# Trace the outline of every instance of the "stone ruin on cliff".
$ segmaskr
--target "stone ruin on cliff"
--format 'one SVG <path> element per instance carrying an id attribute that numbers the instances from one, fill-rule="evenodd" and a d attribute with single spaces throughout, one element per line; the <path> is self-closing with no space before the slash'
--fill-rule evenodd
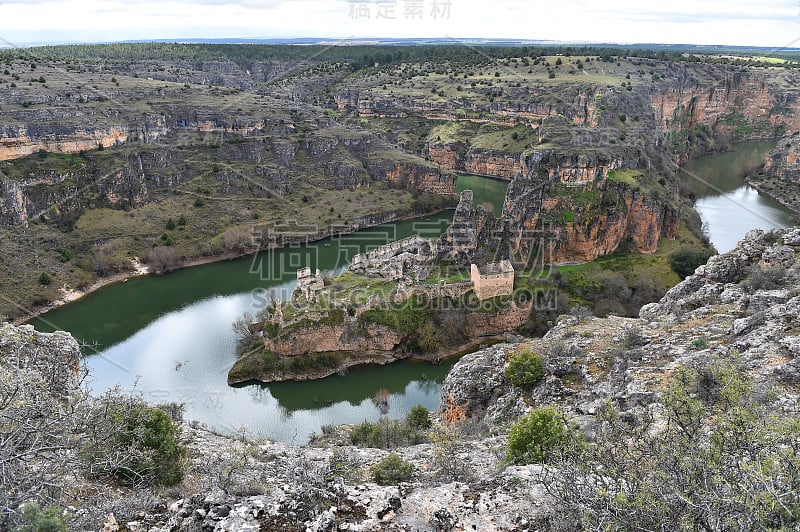
<path id="1" fill-rule="evenodd" d="M 514 289 L 514 270 L 513 266 L 509 260 L 503 260 L 497 263 L 488 263 L 482 267 L 478 267 L 475 263 L 471 264 L 471 278 L 473 285 L 473 289 L 479 300 L 500 296 L 511 295 Z"/>
<path id="2" fill-rule="evenodd" d="M 308 301 L 311 302 L 315 301 L 318 292 L 324 289 L 324 282 L 320 270 L 316 268 L 316 272 L 312 275 L 311 267 L 305 267 L 297 270 L 297 281 L 296 290 L 299 291 L 300 295 Z"/>
<path id="3" fill-rule="evenodd" d="M 349 269 L 352 273 L 369 277 L 376 277 L 398 281 L 410 276 L 417 281 L 427 278 L 425 266 L 431 262 L 435 255 L 436 241 L 423 238 L 417 235 L 412 236 L 384 245 L 354 257 Z"/>

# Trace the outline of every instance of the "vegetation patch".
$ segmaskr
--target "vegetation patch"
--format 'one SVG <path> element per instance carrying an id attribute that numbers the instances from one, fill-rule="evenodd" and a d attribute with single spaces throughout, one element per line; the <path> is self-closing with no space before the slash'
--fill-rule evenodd
<path id="1" fill-rule="evenodd" d="M 391 453 L 371 468 L 376 483 L 383 485 L 393 485 L 408 481 L 412 478 L 414 470 L 414 465 L 404 460 L 396 453 Z"/>
<path id="2" fill-rule="evenodd" d="M 609 171 L 607 175 L 607 179 L 623 183 L 632 186 L 636 186 L 638 183 L 638 179 L 642 174 L 640 170 L 627 168 L 625 169 L 618 169 Z"/>
<path id="3" fill-rule="evenodd" d="M 430 316 L 431 311 L 426 298 L 415 296 L 398 305 L 391 305 L 385 308 L 371 309 L 362 313 L 359 318 L 364 323 L 374 323 L 387 326 L 395 330 L 408 333 L 414 332 L 421 327 Z"/>
<path id="4" fill-rule="evenodd" d="M 544 376 L 544 367 L 541 357 L 528 349 L 524 349 L 511 356 L 504 372 L 506 379 L 513 385 L 526 390 L 531 390 Z"/>
<path id="5" fill-rule="evenodd" d="M 510 430 L 507 458 L 511 463 L 520 464 L 545 463 L 555 449 L 563 444 L 568 437 L 574 437 L 566 423 L 561 412 L 553 407 L 539 407 L 515 423 Z"/>

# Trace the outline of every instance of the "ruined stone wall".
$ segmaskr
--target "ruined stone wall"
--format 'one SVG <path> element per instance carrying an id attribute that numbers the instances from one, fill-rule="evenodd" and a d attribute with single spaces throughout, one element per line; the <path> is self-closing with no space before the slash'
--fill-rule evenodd
<path id="1" fill-rule="evenodd" d="M 392 279 L 399 279 L 403 277 L 407 270 L 414 270 L 428 261 L 433 255 L 433 243 L 429 240 L 416 235 L 412 236 L 384 245 L 367 252 L 353 257 L 349 270 L 355 274 Z"/>
<path id="2" fill-rule="evenodd" d="M 424 296 L 432 299 L 441 297 L 458 298 L 473 289 L 473 282 L 427 285 L 415 285 L 403 290 L 398 290 L 394 298 L 395 303 L 403 302 L 415 296 Z"/>

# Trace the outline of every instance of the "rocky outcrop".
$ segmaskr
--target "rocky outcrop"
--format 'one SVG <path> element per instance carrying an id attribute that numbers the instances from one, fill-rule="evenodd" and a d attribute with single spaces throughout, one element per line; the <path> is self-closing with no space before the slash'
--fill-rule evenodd
<path id="1" fill-rule="evenodd" d="M 482 152 L 470 151 L 465 158 L 463 166 L 465 171 L 468 173 L 499 178 L 512 179 L 518 176 L 525 176 L 527 173 L 527 165 L 525 164 L 524 157 L 520 155 L 495 152 Z"/>
<path id="2" fill-rule="evenodd" d="M 787 182 L 800 182 L 800 135 L 794 135 L 780 140 L 776 149 L 768 153 L 765 159 L 764 172 Z"/>
<path id="3" fill-rule="evenodd" d="M 159 164 L 146 154 L 136 154 L 119 159 L 120 166 L 108 172 L 102 172 L 103 160 L 78 158 L 71 164 L 72 169 L 62 172 L 35 168 L 34 176 L 22 179 L 0 178 L 0 225 L 12 225 L 21 224 L 41 215 L 59 216 L 75 212 L 88 205 L 127 208 L 142 205 L 149 197 L 147 181 L 151 179 L 156 187 L 161 182 L 157 176 L 172 162 L 170 157 Z M 166 185 L 172 185 L 181 180 L 176 178 L 177 172 L 170 172 L 172 178 Z"/>
<path id="4" fill-rule="evenodd" d="M 266 349 L 285 357 L 295 357 L 309 353 L 332 352 L 346 352 L 369 355 L 379 353 L 390 353 L 408 336 L 386 326 L 372 323 L 366 324 L 361 324 L 348 320 L 341 324 L 335 325 L 326 325 L 309 320 L 306 325 L 299 324 L 291 327 L 291 332 L 287 331 L 275 337 L 265 337 L 264 344 Z"/>
<path id="5" fill-rule="evenodd" d="M 472 262 L 485 263 L 495 261 L 501 258 L 503 237 L 503 222 L 495 217 L 493 211 L 475 203 L 473 192 L 468 189 L 461 193 L 459 202 L 453 216 L 453 222 L 441 236 L 437 244 L 437 255 L 441 258 L 446 258 L 458 264 L 466 265 Z"/>
<path id="6" fill-rule="evenodd" d="M 553 173 L 553 177 L 542 180 L 517 180 L 509 187 L 504 213 L 510 227 L 509 244 L 514 254 L 525 264 L 544 245 L 545 258 L 554 264 L 591 261 L 600 256 L 614 252 L 624 241 L 630 242 L 634 250 L 644 253 L 655 252 L 660 238 L 675 238 L 680 220 L 680 210 L 675 199 L 664 200 L 674 194 L 665 190 L 662 197 L 646 194 L 631 185 L 607 179 L 598 179 L 576 183 L 566 187 L 555 178 L 558 174 Z M 599 169 L 583 166 L 577 174 L 567 173 L 581 178 L 599 174 Z"/>
<path id="7" fill-rule="evenodd" d="M 75 153 L 131 143 L 142 144 L 151 144 L 157 141 L 167 141 L 169 137 L 181 144 L 187 141 L 196 142 L 196 138 L 213 133 L 219 139 L 226 135 L 233 135 L 247 137 L 263 133 L 273 127 L 271 121 L 250 119 L 212 110 L 184 107 L 172 107 L 169 113 L 130 117 L 127 122 L 117 117 L 110 126 L 108 117 L 101 112 L 91 108 L 81 114 L 82 120 L 74 126 L 74 116 L 67 109 L 55 107 L 50 109 L 18 111 L 14 118 L 26 126 L 16 127 L 0 127 L 0 161 L 20 158 L 42 151 L 54 153 Z M 145 94 L 131 94 L 140 99 Z"/>
<path id="8" fill-rule="evenodd" d="M 414 479 L 392 486 L 380 486 L 371 481 L 368 470 L 390 452 L 385 450 L 364 448 L 300 447 L 268 441 L 236 441 L 187 426 L 184 430 L 191 455 L 189 476 L 203 481 L 202 485 L 179 498 L 158 497 L 140 512 L 128 513 L 123 505 L 89 511 L 77 510 L 71 522 L 88 529 L 101 529 L 103 522 L 120 522 L 114 530 L 148 531 L 251 530 L 323 531 L 346 530 L 365 532 L 412 530 L 428 531 L 475 530 L 493 532 L 548 527 L 553 521 L 553 504 L 543 484 L 545 469 L 539 465 L 502 467 L 497 454 L 504 444 L 501 438 L 459 443 L 450 450 L 457 472 L 448 473 L 439 465 L 441 452 L 435 445 L 425 444 L 395 450 L 402 458 L 415 464 Z M 224 471 L 222 482 L 214 474 Z M 336 469 L 340 462 L 346 469 Z"/>
<path id="9" fill-rule="evenodd" d="M 0 326 L 0 375 L 4 378 L 10 378 L 4 384 L 11 385 L 15 372 L 33 372 L 43 379 L 47 390 L 56 397 L 65 398 L 78 391 L 81 382 L 80 369 L 81 352 L 77 341 L 66 332 L 42 333 L 38 332 L 30 325 L 15 326 L 3 322 Z M 24 379 L 19 379 L 18 383 L 25 383 Z"/>
<path id="10" fill-rule="evenodd" d="M 624 411 L 657 403 L 664 386 L 676 369 L 682 367 L 700 367 L 712 358 L 734 359 L 758 385 L 775 391 L 779 408 L 796 409 L 800 401 L 797 391 L 800 380 L 800 299 L 796 288 L 800 279 L 800 227 L 775 233 L 751 230 L 732 252 L 713 257 L 682 282 L 667 292 L 660 302 L 643 306 L 639 318 L 581 318 L 563 315 L 543 339 L 492 346 L 464 357 L 450 371 L 442 387 L 442 413 L 492 427 L 501 427 L 510 419 L 515 419 L 532 405 L 556 403 L 581 425 L 588 426 L 600 405 L 610 400 Z M 503 376 L 504 364 L 513 353 L 523 348 L 532 350 L 543 358 L 547 375 L 536 387 L 527 403 L 521 399 L 520 392 L 509 385 Z"/>
<path id="11" fill-rule="evenodd" d="M 366 167 L 369 173 L 377 179 L 389 182 L 401 187 L 436 194 L 455 194 L 457 176 L 451 172 L 445 171 L 421 159 L 417 162 L 398 161 L 389 159 L 381 159 L 366 162 Z"/>
<path id="12" fill-rule="evenodd" d="M 624 242 L 630 242 L 632 249 L 644 253 L 656 252 L 660 238 L 675 238 L 680 220 L 680 209 L 672 206 L 676 200 L 663 201 L 672 194 L 664 189 L 663 196 L 653 197 L 628 184 L 607 179 L 609 166 L 573 166 L 556 164 L 555 169 L 547 156 L 543 156 L 535 169 L 536 177 L 515 179 L 508 188 L 502 220 L 496 219 L 493 214 L 474 204 L 471 190 L 462 193 L 452 224 L 440 239 L 438 254 L 460 264 L 494 261 L 510 257 L 517 265 L 528 266 L 536 260 L 555 264 L 585 262 L 613 252 Z"/>
<path id="13" fill-rule="evenodd" d="M 34 135 L 26 128 L 21 128 L 13 132 L 6 131 L 0 138 L 0 160 L 10 160 L 33 154 L 41 150 L 49 152 L 62 153 L 76 153 L 80 151 L 92 150 L 101 145 L 106 147 L 126 142 L 131 134 L 129 126 L 115 126 L 103 129 L 76 131 L 65 131 L 61 134 L 43 135 Z"/>

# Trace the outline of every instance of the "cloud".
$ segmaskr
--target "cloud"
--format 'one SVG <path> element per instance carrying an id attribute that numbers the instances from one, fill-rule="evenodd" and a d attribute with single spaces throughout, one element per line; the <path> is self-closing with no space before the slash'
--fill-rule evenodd
<path id="1" fill-rule="evenodd" d="M 350 17 L 350 0 L 0 0 L 0 36 L 13 41 L 94 41 L 169 38 L 223 37 L 268 38 L 301 36 L 331 38 L 352 37 L 400 37 L 509 38 L 605 42 L 647 42 L 781 46 L 800 37 L 800 20 L 796 0 L 777 0 L 766 5 L 747 0 L 676 0 L 656 4 L 630 0 L 608 0 L 599 4 L 596 0 L 494 0 L 490 3 L 482 0 L 450 0 L 450 17 L 435 20 L 430 13 L 433 0 L 422 0 L 424 15 L 421 19 L 407 20 L 403 15 L 407 0 L 387 0 L 395 6 L 396 20 L 377 20 L 375 0 L 369 0 L 366 5 L 372 10 L 369 18 L 357 19 Z"/>

